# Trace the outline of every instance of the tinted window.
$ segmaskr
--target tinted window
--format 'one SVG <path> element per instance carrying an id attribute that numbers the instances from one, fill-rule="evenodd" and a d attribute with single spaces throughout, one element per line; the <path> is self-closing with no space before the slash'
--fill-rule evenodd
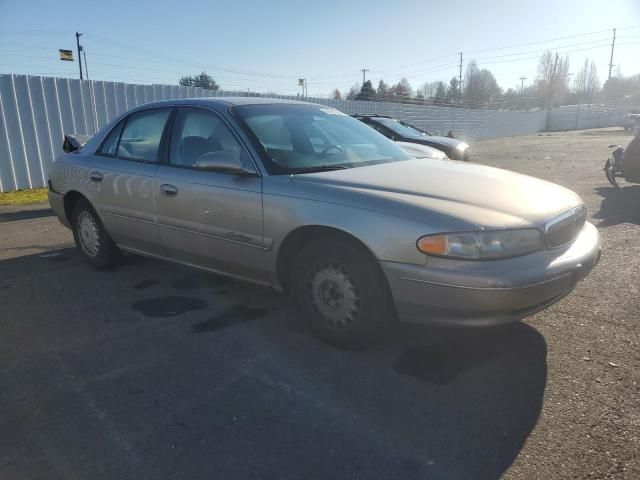
<path id="1" fill-rule="evenodd" d="M 174 126 L 170 145 L 169 162 L 174 165 L 185 166 L 194 166 L 200 157 L 207 153 L 219 151 L 227 151 L 232 152 L 240 158 L 242 150 L 241 145 L 223 121 L 213 112 L 197 108 L 180 108 Z"/>
<path id="2" fill-rule="evenodd" d="M 271 174 L 301 173 L 331 169 L 348 168 L 407 159 L 409 154 L 399 148 L 392 142 L 361 122 L 332 108 L 324 108 L 308 105 L 267 104 L 269 105 L 250 105 L 233 107 L 233 111 L 253 134 L 266 155 L 265 165 Z"/>
<path id="3" fill-rule="evenodd" d="M 118 147 L 118 151 L 117 156 L 123 158 L 153 162 L 157 161 L 158 153 L 160 142 L 165 125 L 170 113 L 170 109 L 154 109 L 132 114 L 127 118 Z"/>
<path id="4" fill-rule="evenodd" d="M 366 124 L 373 128 L 377 131 L 386 136 L 390 136 L 390 132 L 384 127 L 375 123 L 368 123 Z"/>
<path id="5" fill-rule="evenodd" d="M 104 141 L 98 152 L 99 154 L 111 156 L 115 156 L 118 142 L 120 135 L 124 122 L 121 121 L 117 126 L 113 128 Z"/>
<path id="6" fill-rule="evenodd" d="M 411 138 L 419 138 L 425 135 L 425 134 L 411 127 L 401 123 L 394 119 L 386 118 L 376 118 L 374 122 L 378 122 L 387 127 L 395 133 L 404 137 Z"/>

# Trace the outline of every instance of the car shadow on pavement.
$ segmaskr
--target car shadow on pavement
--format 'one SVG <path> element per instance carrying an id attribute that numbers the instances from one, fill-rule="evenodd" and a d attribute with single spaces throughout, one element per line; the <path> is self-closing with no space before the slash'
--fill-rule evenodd
<path id="1" fill-rule="evenodd" d="M 404 349 L 394 361 L 393 368 L 397 373 L 414 382 L 416 394 L 405 397 L 399 409 L 405 415 L 428 415 L 423 424 L 414 426 L 413 440 L 418 444 L 429 444 L 429 455 L 439 459 L 435 478 L 499 478 L 515 459 L 538 420 L 542 406 L 547 377 L 546 342 L 540 333 L 527 323 L 518 323 L 490 328 L 435 328 L 412 326 L 399 327 L 397 343 Z M 423 474 L 427 475 L 430 469 L 424 469 Z M 425 399 L 417 404 L 416 399 Z"/>
<path id="2" fill-rule="evenodd" d="M 3 386 L 3 410 L 0 414 L 0 444 L 11 471 L 21 478 L 64 478 L 70 472 L 83 478 L 244 478 L 498 479 L 513 462 L 539 419 L 547 377 L 546 344 L 541 334 L 526 322 L 496 328 L 454 329 L 401 325 L 382 342 L 363 352 L 342 351 L 326 345 L 300 327 L 289 302 L 276 292 L 211 275 L 211 280 L 197 272 L 161 262 L 126 255 L 120 267 L 98 273 L 82 263 L 73 249 L 0 261 L 2 288 L 0 296 L 7 319 L 0 324 L 0 382 Z M 170 303 L 157 315 L 158 302 Z"/>
<path id="3" fill-rule="evenodd" d="M 55 215 L 49 206 L 41 208 L 35 209 L 14 210 L 8 211 L 4 211 L 0 209 L 0 223 L 4 223 L 9 222 L 23 220 L 33 219 L 47 217 Z"/>
<path id="4" fill-rule="evenodd" d="M 637 208 L 640 203 L 640 185 L 630 185 L 624 186 L 624 182 L 620 191 L 612 187 L 600 187 L 596 188 L 596 192 L 603 198 L 599 211 L 593 215 L 593 218 L 601 220 L 597 226 L 602 227 L 614 226 L 623 223 L 632 223 L 640 226 L 640 209 Z"/>

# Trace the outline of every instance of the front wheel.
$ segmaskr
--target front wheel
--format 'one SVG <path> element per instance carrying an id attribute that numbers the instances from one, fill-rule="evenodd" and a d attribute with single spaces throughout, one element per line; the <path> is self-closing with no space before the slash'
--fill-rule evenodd
<path id="1" fill-rule="evenodd" d="M 375 259 L 367 252 L 349 242 L 330 239 L 324 241 L 318 240 L 304 247 L 295 260 L 293 271 L 293 295 L 300 314 L 307 322 L 313 332 L 318 336 L 329 343 L 342 348 L 361 348 L 372 341 L 391 324 L 395 314 L 386 280 Z"/>
<path id="2" fill-rule="evenodd" d="M 76 246 L 84 261 L 96 268 L 100 269 L 108 267 L 114 264 L 117 260 L 119 252 L 117 247 L 104 228 L 97 214 L 88 201 L 82 198 L 74 205 L 72 221 L 74 239 Z"/>

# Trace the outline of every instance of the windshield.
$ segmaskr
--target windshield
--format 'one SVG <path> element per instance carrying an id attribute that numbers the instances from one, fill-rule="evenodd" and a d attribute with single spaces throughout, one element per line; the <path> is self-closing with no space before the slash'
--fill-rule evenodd
<path id="1" fill-rule="evenodd" d="M 407 124 L 398 121 L 394 119 L 388 118 L 379 117 L 374 119 L 391 130 L 395 133 L 404 137 L 413 138 L 424 137 L 427 133 L 421 131 Z"/>
<path id="2" fill-rule="evenodd" d="M 340 169 L 404 160 L 410 157 L 405 151 L 371 128 L 333 108 L 308 105 L 270 104 L 266 105 L 249 105 L 233 107 L 232 111 L 252 134 L 257 145 L 263 152 L 265 166 L 270 174 L 309 173 L 316 171 Z"/>

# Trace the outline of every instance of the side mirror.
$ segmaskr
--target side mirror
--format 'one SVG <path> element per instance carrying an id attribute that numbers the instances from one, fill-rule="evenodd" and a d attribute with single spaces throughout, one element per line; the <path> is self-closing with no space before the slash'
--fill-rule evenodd
<path id="1" fill-rule="evenodd" d="M 70 153 L 79 150 L 83 146 L 90 140 L 92 136 L 88 135 L 74 134 L 68 134 L 64 135 L 63 148 L 64 153 Z"/>
<path id="2" fill-rule="evenodd" d="M 223 151 L 208 152 L 200 156 L 194 165 L 197 169 L 216 172 L 240 175 L 252 175 L 255 173 L 245 168 L 245 167 L 240 157 L 231 151 L 221 150 Z"/>

